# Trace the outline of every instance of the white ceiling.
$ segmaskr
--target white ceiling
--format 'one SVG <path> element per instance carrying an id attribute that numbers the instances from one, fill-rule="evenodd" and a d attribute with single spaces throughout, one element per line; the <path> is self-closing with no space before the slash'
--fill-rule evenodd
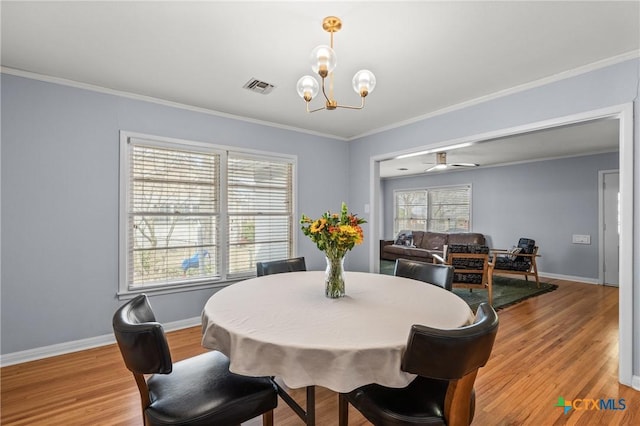
<path id="1" fill-rule="evenodd" d="M 5 72 L 37 74 L 166 101 L 344 140 L 348 140 L 390 128 L 495 94 L 533 85 L 539 81 L 638 56 L 640 45 L 640 1 L 527 1 L 370 2 L 288 1 L 107 2 L 1 1 L 1 64 Z M 360 68 L 374 71 L 378 84 L 363 111 L 339 110 L 307 114 L 294 86 L 300 76 L 310 74 L 309 51 L 318 44 L 329 44 L 329 35 L 321 29 L 322 19 L 330 14 L 342 18 L 343 27 L 333 40 L 339 63 L 335 73 L 335 95 L 340 104 L 359 104 L 359 98 L 351 88 L 351 77 Z M 256 94 L 241 88 L 252 77 L 277 86 L 269 95 Z M 484 163 L 486 159 L 457 159 L 453 151 L 447 160 Z"/>

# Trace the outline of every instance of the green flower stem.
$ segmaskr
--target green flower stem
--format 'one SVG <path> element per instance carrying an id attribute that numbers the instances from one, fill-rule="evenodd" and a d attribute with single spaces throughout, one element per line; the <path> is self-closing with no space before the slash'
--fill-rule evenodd
<path id="1" fill-rule="evenodd" d="M 326 254 L 327 267 L 325 275 L 325 295 L 330 298 L 337 298 L 345 296 L 345 287 L 343 266 L 344 254 L 340 255 L 342 256 Z"/>

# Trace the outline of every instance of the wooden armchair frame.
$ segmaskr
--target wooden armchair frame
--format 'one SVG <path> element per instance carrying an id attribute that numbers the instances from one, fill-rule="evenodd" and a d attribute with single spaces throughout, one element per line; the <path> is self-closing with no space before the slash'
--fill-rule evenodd
<path id="1" fill-rule="evenodd" d="M 538 289 L 540 286 L 536 260 L 537 257 L 542 257 L 538 253 L 538 246 L 534 246 L 532 254 L 522 253 L 513 254 L 509 250 L 501 249 L 491 249 L 490 254 L 492 257 L 493 269 L 493 273 L 524 275 L 527 282 L 529 276 L 534 276 Z M 511 255 L 530 259 L 530 264 L 529 269 L 524 271 L 508 269 L 498 269 L 497 256 L 500 255 Z"/>
<path id="2" fill-rule="evenodd" d="M 441 256 L 433 254 L 434 263 L 440 263 L 454 266 L 454 279 L 452 285 L 453 288 L 469 288 L 470 290 L 477 289 L 486 289 L 488 292 L 488 302 L 492 306 L 493 292 L 493 264 L 490 260 L 490 253 L 447 253 L 446 259 Z M 454 265 L 454 259 L 483 259 L 483 269 L 463 269 Z M 481 275 L 480 283 L 472 283 L 456 281 L 457 274 L 474 274 Z"/>

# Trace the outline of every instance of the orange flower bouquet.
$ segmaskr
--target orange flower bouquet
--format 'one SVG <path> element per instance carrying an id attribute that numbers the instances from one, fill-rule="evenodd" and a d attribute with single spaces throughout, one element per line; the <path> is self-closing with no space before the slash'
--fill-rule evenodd
<path id="1" fill-rule="evenodd" d="M 353 214 L 348 212 L 347 206 L 343 201 L 340 213 L 325 212 L 319 219 L 314 220 L 303 214 L 300 221 L 302 232 L 312 240 L 320 250 L 325 253 L 327 267 L 325 280 L 326 286 L 325 291 L 326 297 L 337 298 L 345 295 L 344 274 L 344 257 L 354 246 L 363 243 L 363 231 L 360 225 L 367 222 Z"/>

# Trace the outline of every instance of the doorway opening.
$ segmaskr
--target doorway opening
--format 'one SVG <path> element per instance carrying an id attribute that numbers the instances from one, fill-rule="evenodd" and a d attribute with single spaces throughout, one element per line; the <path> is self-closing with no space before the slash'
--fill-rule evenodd
<path id="1" fill-rule="evenodd" d="M 443 150 L 447 147 L 485 142 L 491 140 L 600 119 L 613 119 L 619 122 L 619 146 L 620 196 L 619 275 L 619 382 L 628 386 L 632 386 L 633 376 L 633 249 L 633 209 L 634 199 L 633 162 L 634 158 L 633 143 L 633 103 L 626 104 L 520 126 L 438 143 L 427 146 L 413 148 L 413 152 L 424 150 Z M 379 271 L 379 241 L 382 234 L 382 220 L 380 162 L 409 153 L 406 151 L 374 156 L 370 158 L 370 203 L 371 207 L 370 226 L 372 236 L 369 248 L 369 265 L 372 272 Z"/>
<path id="2" fill-rule="evenodd" d="M 620 193 L 619 170 L 604 170 L 599 172 L 598 190 L 599 202 L 599 283 L 609 286 L 619 287 L 619 249 L 620 227 Z"/>

